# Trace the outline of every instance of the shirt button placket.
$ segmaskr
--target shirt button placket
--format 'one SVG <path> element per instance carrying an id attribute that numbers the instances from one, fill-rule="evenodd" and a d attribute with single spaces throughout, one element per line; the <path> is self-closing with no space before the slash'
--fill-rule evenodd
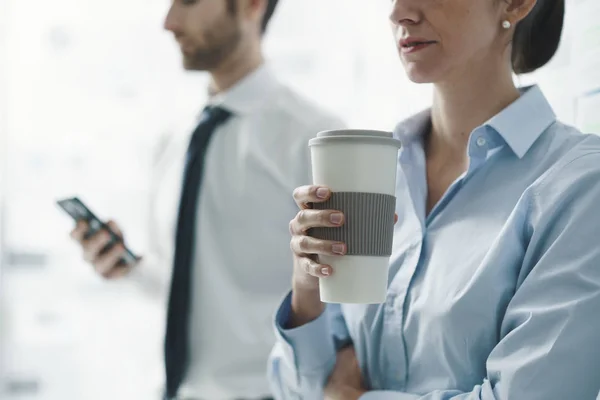
<path id="1" fill-rule="evenodd" d="M 389 294 L 384 305 L 385 317 L 382 339 L 383 345 L 383 351 L 382 355 L 385 361 L 386 370 L 382 371 L 387 379 L 392 379 L 392 382 L 382 382 L 388 387 L 393 387 L 398 390 L 398 383 L 404 387 L 406 374 L 405 368 L 407 356 L 403 336 L 404 303 L 410 287 L 410 283 L 419 263 L 421 248 L 421 241 L 419 240 L 407 249 L 407 255 L 403 264 L 400 268 L 392 283 L 392 288 L 395 290 Z"/>

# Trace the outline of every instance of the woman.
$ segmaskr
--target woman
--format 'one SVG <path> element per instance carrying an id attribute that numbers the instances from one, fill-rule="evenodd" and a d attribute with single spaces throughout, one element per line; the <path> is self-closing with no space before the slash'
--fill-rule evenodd
<path id="1" fill-rule="evenodd" d="M 318 280 L 334 273 L 330 266 L 317 264 L 315 254 L 345 254 L 345 244 L 320 241 L 304 235 L 309 228 L 319 226 L 335 227 L 344 223 L 340 212 L 311 210 L 310 203 L 324 201 L 330 194 L 328 188 L 311 186 L 297 189 L 293 197 L 302 209 L 290 224 L 295 261 L 293 288 L 276 315 L 278 339 L 268 371 L 276 396 L 281 399 L 407 400 L 412 399 L 593 400 L 600 387 L 600 139 L 559 123 L 539 88 L 515 89 L 511 73 L 531 72 L 547 63 L 558 48 L 564 15 L 564 0 L 433 0 L 395 0 L 392 7 L 391 20 L 403 65 L 412 82 L 432 82 L 436 88 L 432 109 L 400 124 L 395 133 L 403 143 L 398 166 L 397 214 L 387 302 L 379 305 L 324 305 L 319 301 Z"/>

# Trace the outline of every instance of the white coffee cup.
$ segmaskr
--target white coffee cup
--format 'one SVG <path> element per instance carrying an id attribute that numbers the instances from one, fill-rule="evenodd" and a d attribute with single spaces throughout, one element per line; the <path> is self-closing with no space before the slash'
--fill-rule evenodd
<path id="1" fill-rule="evenodd" d="M 327 186 L 332 190 L 332 201 L 322 204 L 313 204 L 314 208 L 327 209 L 338 209 L 345 213 L 345 223 L 343 228 L 320 228 L 312 230 L 309 234 L 322 239 L 345 241 L 348 247 L 348 254 L 343 256 L 319 256 L 319 262 L 331 266 L 334 272 L 330 277 L 320 279 L 320 296 L 322 301 L 330 303 L 359 303 L 363 304 L 380 303 L 385 301 L 387 290 L 389 261 L 391 253 L 394 220 L 396 176 L 398 153 L 400 141 L 393 138 L 390 132 L 369 130 L 348 129 L 322 132 L 309 141 L 312 162 L 313 184 Z"/>

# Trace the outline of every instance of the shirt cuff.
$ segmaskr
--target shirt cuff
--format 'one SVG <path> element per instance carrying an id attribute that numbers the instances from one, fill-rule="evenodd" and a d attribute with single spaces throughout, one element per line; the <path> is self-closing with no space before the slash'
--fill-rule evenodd
<path id="1" fill-rule="evenodd" d="M 285 356 L 288 360 L 293 362 L 299 374 L 318 374 L 320 369 L 328 368 L 336 356 L 336 352 L 330 326 L 327 309 L 316 319 L 302 326 L 291 329 L 284 329 L 289 320 L 291 312 L 291 299 L 292 293 L 290 292 L 283 301 L 276 314 L 275 323 L 277 339 L 282 343 Z"/>

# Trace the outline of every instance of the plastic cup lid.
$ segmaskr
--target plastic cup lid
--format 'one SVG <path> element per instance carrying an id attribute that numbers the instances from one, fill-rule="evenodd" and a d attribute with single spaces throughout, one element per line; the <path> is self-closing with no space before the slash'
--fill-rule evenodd
<path id="1" fill-rule="evenodd" d="M 392 132 L 375 130 L 357 129 L 341 129 L 339 130 L 331 130 L 319 132 L 316 137 L 309 141 L 309 146 L 329 144 L 338 144 L 346 142 L 356 144 L 382 144 L 394 146 L 400 149 L 401 145 L 400 140 L 393 138 Z"/>

